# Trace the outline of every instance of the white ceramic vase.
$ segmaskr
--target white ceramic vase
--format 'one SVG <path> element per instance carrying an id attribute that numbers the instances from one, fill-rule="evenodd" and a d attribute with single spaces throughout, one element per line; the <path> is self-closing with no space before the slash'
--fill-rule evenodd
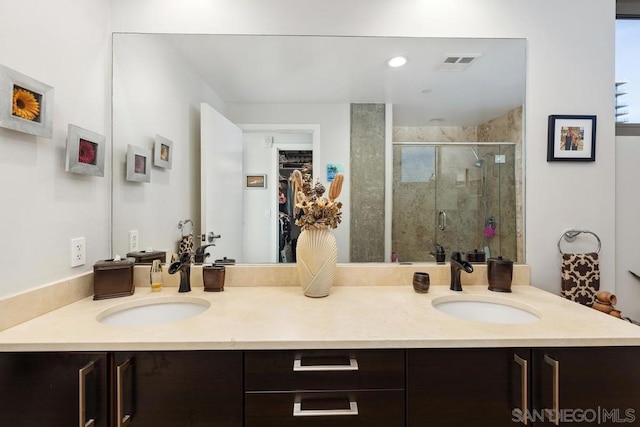
<path id="1" fill-rule="evenodd" d="M 327 229 L 312 229 L 302 231 L 298 239 L 296 249 L 296 262 L 300 282 L 305 296 L 312 297 L 323 297 L 328 296 L 335 280 L 335 276 L 337 259 L 337 248 L 335 236 Z"/>

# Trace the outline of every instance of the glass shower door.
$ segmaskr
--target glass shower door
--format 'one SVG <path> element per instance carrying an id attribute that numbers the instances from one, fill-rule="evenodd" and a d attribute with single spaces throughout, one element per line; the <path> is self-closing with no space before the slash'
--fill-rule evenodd
<path id="1" fill-rule="evenodd" d="M 448 259 L 452 251 L 466 252 L 485 252 L 485 257 L 502 255 L 513 260 L 517 260 L 516 202 L 517 186 L 515 176 L 515 145 L 511 143 L 481 143 L 417 144 L 399 143 L 393 145 L 392 250 L 401 262 L 423 262 L 436 261 L 431 254 L 436 243 L 445 247 Z"/>
<path id="2" fill-rule="evenodd" d="M 452 145 L 439 145 L 437 155 L 437 176 L 435 194 L 436 205 L 434 241 L 445 247 L 448 258 L 453 251 L 464 252 L 483 251 L 483 242 L 481 228 L 483 221 L 483 199 L 485 162 L 481 160 L 478 148 L 470 145 Z"/>

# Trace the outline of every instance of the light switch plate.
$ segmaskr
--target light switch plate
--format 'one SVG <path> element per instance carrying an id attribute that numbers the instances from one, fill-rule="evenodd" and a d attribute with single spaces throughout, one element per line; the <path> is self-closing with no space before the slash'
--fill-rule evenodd
<path id="1" fill-rule="evenodd" d="M 86 241 L 84 237 L 77 238 L 71 239 L 71 267 L 75 267 L 83 265 L 86 263 Z"/>

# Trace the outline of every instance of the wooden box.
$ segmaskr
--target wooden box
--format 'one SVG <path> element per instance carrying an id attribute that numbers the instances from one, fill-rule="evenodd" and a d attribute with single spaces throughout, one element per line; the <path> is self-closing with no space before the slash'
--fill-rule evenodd
<path id="1" fill-rule="evenodd" d="M 99 261 L 94 264 L 94 273 L 93 277 L 94 289 L 94 300 L 126 296 L 132 295 L 135 290 L 133 282 L 133 271 L 134 261 L 131 259 L 119 260 L 121 261 L 107 260 Z"/>
<path id="2" fill-rule="evenodd" d="M 136 264 L 152 264 L 155 259 L 160 260 L 160 262 L 164 264 L 166 261 L 166 251 L 154 251 L 150 252 L 142 251 L 133 252 L 127 253 L 127 258 L 133 258 Z"/>

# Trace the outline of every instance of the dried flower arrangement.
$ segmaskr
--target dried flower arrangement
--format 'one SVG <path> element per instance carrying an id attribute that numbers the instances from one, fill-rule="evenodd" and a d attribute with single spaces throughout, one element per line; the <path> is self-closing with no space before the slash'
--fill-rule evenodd
<path id="1" fill-rule="evenodd" d="M 293 172 L 294 191 L 296 196 L 295 205 L 299 210 L 296 216 L 295 223 L 304 230 L 314 228 L 318 229 L 327 228 L 335 229 L 341 221 L 342 212 L 341 211 L 342 203 L 336 200 L 340 194 L 344 178 L 342 173 L 337 173 L 331 184 L 329 190 L 328 197 L 323 197 L 325 192 L 325 188 L 318 179 L 313 186 L 311 174 L 307 172 L 303 174 L 299 169 Z"/>

